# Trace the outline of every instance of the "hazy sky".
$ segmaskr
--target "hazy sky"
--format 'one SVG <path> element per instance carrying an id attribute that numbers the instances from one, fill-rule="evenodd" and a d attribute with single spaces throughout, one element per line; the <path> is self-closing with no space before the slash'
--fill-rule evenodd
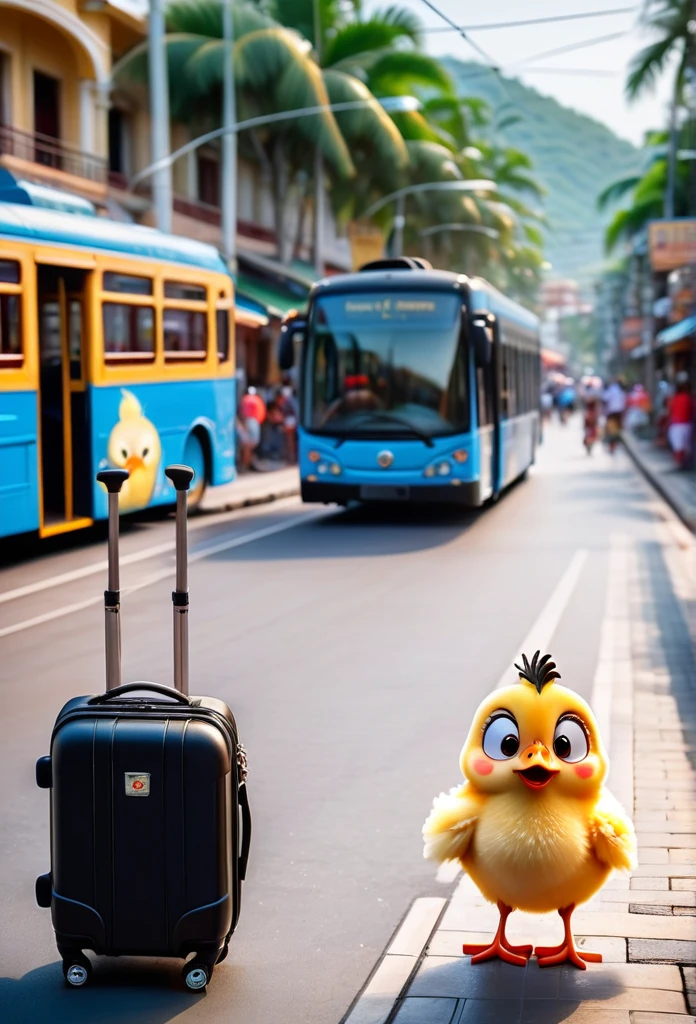
<path id="1" fill-rule="evenodd" d="M 637 24 L 641 4 L 625 0 L 489 0 L 485 3 L 472 3 L 467 0 L 433 0 L 435 5 L 457 23 L 471 29 L 471 36 L 506 73 L 513 74 L 542 93 L 553 96 L 560 103 L 604 122 L 619 135 L 639 144 L 646 129 L 665 126 L 670 73 L 655 92 L 630 105 L 623 99 L 626 69 L 632 55 L 652 39 Z M 474 49 L 453 31 L 426 32 L 428 51 L 437 55 L 451 55 L 463 59 L 481 59 Z M 619 8 L 631 8 L 627 12 L 564 22 L 499 29 L 473 29 L 474 25 L 588 12 L 613 10 Z M 397 0 L 400 6 L 408 7 L 417 14 L 425 27 L 444 27 L 444 22 L 420 0 Z M 591 39 L 622 35 L 582 49 L 528 62 L 530 57 Z M 364 0 L 367 12 L 387 5 L 385 0 Z M 569 73 L 580 70 L 608 72 L 603 76 Z M 541 67 L 555 70 L 542 73 Z"/>

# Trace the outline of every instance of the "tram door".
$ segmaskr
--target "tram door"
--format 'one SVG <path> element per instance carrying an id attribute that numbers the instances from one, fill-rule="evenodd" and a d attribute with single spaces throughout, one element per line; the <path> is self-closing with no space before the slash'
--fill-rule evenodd
<path id="1" fill-rule="evenodd" d="M 61 267 L 37 266 L 37 277 L 40 372 L 39 407 L 40 414 L 41 534 L 45 536 L 84 526 L 89 522 L 91 491 L 85 486 L 89 476 L 89 436 L 84 385 L 84 292 L 87 273 L 83 270 Z"/>

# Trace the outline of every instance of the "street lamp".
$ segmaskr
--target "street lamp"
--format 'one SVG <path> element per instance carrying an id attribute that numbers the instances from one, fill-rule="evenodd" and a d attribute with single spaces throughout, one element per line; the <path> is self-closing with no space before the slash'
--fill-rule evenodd
<path id="1" fill-rule="evenodd" d="M 392 201 L 397 200 L 397 209 L 395 220 L 394 243 L 394 256 L 401 255 L 403 247 L 403 230 L 405 223 L 405 199 L 407 195 L 415 194 L 430 191 L 456 191 L 475 192 L 484 191 L 489 192 L 498 190 L 495 182 L 485 179 L 471 179 L 467 180 L 444 181 L 414 184 L 395 191 L 371 205 L 363 214 L 363 218 L 368 218 Z"/>
<path id="2" fill-rule="evenodd" d="M 493 239 L 499 238 L 500 232 L 496 229 L 480 225 L 465 224 L 453 222 L 454 223 L 448 223 L 433 225 L 418 232 L 420 237 L 427 237 L 443 231 L 457 231 L 477 233 Z"/>
<path id="3" fill-rule="evenodd" d="M 156 160 L 133 176 L 128 183 L 128 188 L 133 191 L 142 181 L 152 178 L 156 180 L 168 176 L 170 184 L 168 214 L 164 209 L 165 195 L 157 208 L 157 223 L 161 230 L 169 230 L 162 225 L 169 223 L 171 216 L 171 167 L 181 157 L 218 138 L 232 137 L 236 140 L 237 134 L 242 130 L 258 127 L 304 117 L 315 116 L 330 112 L 338 112 L 361 109 L 372 104 L 374 99 L 368 99 L 318 105 L 249 118 L 240 122 L 234 122 L 234 98 L 230 114 L 230 96 L 225 104 L 225 123 L 219 128 L 210 131 L 192 140 L 170 153 Z M 230 196 L 234 196 L 232 203 L 227 206 L 227 214 L 223 211 L 223 224 L 228 235 L 222 239 L 226 257 L 233 263 L 236 238 L 236 145 L 231 153 L 235 158 L 229 169 L 229 184 L 223 194 L 223 203 L 230 203 Z M 380 105 L 387 111 L 412 111 L 420 108 L 420 102 L 413 96 L 393 96 L 379 100 Z M 229 33 L 229 45 L 232 46 L 230 18 Z"/>

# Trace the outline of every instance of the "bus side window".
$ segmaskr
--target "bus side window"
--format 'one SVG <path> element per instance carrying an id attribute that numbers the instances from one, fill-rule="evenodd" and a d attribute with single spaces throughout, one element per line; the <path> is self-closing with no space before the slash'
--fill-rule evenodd
<path id="1" fill-rule="evenodd" d="M 9 260 L 0 260 L 0 369 L 21 368 L 24 362 L 21 326 L 21 296 L 19 291 L 20 279 L 20 266 L 18 262 Z M 2 290 L 3 283 L 13 287 L 12 292 Z"/>
<path id="2" fill-rule="evenodd" d="M 218 309 L 216 312 L 216 337 L 218 358 L 219 362 L 226 362 L 230 356 L 230 311 L 225 309 Z"/>
<path id="3" fill-rule="evenodd" d="M 119 303 L 103 302 L 103 311 L 104 353 L 106 362 L 135 360 L 140 361 L 153 361 L 155 356 L 154 311 L 153 307 Z"/>
<path id="4" fill-rule="evenodd" d="M 506 345 L 501 344 L 500 348 L 499 367 L 500 418 L 504 420 L 509 417 L 508 386 L 508 380 L 507 357 L 508 349 Z"/>

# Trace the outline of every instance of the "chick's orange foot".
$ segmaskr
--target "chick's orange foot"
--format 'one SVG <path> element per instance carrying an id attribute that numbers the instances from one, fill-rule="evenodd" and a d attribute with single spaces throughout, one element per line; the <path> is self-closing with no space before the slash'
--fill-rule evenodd
<path id="1" fill-rule="evenodd" d="M 559 945 L 550 947 L 535 947 L 534 951 L 539 967 L 546 967 L 553 966 L 568 962 L 585 971 L 587 962 L 602 962 L 602 954 L 586 952 L 579 952 L 575 946 L 570 926 L 570 920 L 572 913 L 575 908 L 571 905 L 558 911 L 564 923 L 564 940 Z"/>
<path id="2" fill-rule="evenodd" d="M 505 935 L 505 927 L 507 919 L 513 909 L 499 900 L 497 904 L 500 914 L 500 923 L 495 937 L 491 944 L 463 944 L 463 954 L 472 955 L 472 965 L 489 959 L 498 958 L 508 963 L 521 966 L 525 965 L 533 950 L 532 945 L 517 946 L 510 944 Z"/>

